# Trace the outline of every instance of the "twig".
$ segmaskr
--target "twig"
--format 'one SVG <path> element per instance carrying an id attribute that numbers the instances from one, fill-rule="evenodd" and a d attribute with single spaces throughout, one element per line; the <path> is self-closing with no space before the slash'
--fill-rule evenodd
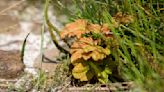
<path id="1" fill-rule="evenodd" d="M 164 9 L 164 8 L 161 8 L 158 10 L 163 11 Z"/>

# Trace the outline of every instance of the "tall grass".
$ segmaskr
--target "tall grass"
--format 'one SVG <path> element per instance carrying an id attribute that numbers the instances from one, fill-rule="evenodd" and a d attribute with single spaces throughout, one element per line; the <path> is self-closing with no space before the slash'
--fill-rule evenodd
<path id="1" fill-rule="evenodd" d="M 110 0 L 74 0 L 75 5 L 76 3 L 77 11 L 77 16 L 74 16 L 74 19 L 82 18 L 83 19 L 87 19 L 92 22 L 101 24 L 104 23 L 108 23 L 114 35 L 120 46 L 119 49 L 115 49 L 112 51 L 112 55 L 114 58 L 113 60 L 119 64 L 119 70 L 121 74 L 122 77 L 127 81 L 134 81 L 144 89 L 148 91 L 155 92 L 163 91 L 162 87 L 164 82 L 162 77 L 164 76 L 162 73 L 163 72 L 164 58 L 164 36 L 160 33 L 164 31 L 164 22 L 162 18 L 162 11 L 158 10 L 161 8 L 164 8 L 164 1 L 158 1 L 146 0 L 114 0 L 116 1 Z M 110 25 L 112 21 L 111 16 L 112 16 L 117 12 L 122 12 L 126 14 L 129 14 L 134 16 L 134 22 L 128 25 L 122 25 L 118 28 L 114 28 Z M 162 4 L 159 9 L 159 3 L 163 3 Z"/>

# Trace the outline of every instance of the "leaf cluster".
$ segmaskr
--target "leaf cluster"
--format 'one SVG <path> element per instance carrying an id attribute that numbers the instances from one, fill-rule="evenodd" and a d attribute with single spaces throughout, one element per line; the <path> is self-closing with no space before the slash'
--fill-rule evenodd
<path id="1" fill-rule="evenodd" d="M 100 65 L 95 63 L 96 62 L 103 63 L 105 62 L 101 61 L 111 54 L 110 49 L 110 45 L 106 43 L 106 40 L 112 39 L 113 37 L 107 24 L 100 25 L 98 24 L 93 24 L 84 19 L 79 19 L 74 22 L 67 24 L 61 33 L 61 38 L 71 37 L 75 37 L 76 39 L 71 46 L 70 50 L 71 56 L 71 62 L 74 66 L 73 70 L 72 68 L 72 73 L 74 77 L 74 78 L 78 79 L 82 81 L 88 81 L 92 79 L 93 77 L 97 77 L 98 80 L 103 83 L 107 83 L 108 81 L 108 75 L 111 74 L 111 71 L 106 65 L 102 67 L 106 67 L 104 69 L 98 66 Z M 106 45 L 102 47 L 102 43 Z M 110 62 L 109 60 L 108 62 Z"/>

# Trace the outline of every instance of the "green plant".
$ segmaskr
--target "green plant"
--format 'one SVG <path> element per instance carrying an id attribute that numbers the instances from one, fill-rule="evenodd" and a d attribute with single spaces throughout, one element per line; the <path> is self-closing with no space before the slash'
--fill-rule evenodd
<path id="1" fill-rule="evenodd" d="M 82 75 L 86 75 L 87 71 L 91 72 L 90 71 L 90 67 L 92 67 L 94 74 L 89 76 L 95 76 L 99 78 L 99 73 L 106 69 L 104 66 L 102 70 L 98 67 L 102 65 L 98 62 L 95 62 L 97 57 L 96 56 L 95 60 L 91 53 L 89 53 L 90 57 L 86 57 L 85 54 L 89 51 L 97 53 L 97 46 L 103 47 L 102 51 L 108 45 L 110 53 L 105 54 L 105 56 L 100 59 L 101 63 L 105 63 L 105 61 L 110 62 L 114 62 L 118 67 L 118 71 L 122 78 L 126 81 L 134 81 L 138 85 L 145 90 L 152 91 L 163 91 L 162 87 L 164 82 L 162 78 L 163 76 L 164 60 L 163 55 L 164 57 L 164 40 L 163 31 L 164 27 L 163 14 L 163 6 L 160 4 L 160 8 L 157 1 L 155 0 L 152 3 L 152 0 L 121 0 L 123 1 L 118 0 L 112 1 L 114 0 L 74 0 L 76 7 L 76 15 L 70 19 L 75 22 L 79 19 L 83 19 L 87 20 L 87 24 L 91 25 L 97 25 L 103 27 L 104 23 L 108 25 L 112 34 L 111 40 L 107 41 L 105 37 L 101 32 L 97 34 L 97 26 L 94 26 L 96 32 L 90 32 L 80 31 L 73 28 L 81 29 L 81 27 L 75 23 L 75 25 L 72 26 L 66 31 L 64 36 L 60 36 L 62 37 L 69 36 L 67 37 L 76 36 L 75 42 L 78 44 L 81 44 L 81 39 L 85 46 L 90 45 L 82 40 L 87 39 L 87 42 L 91 41 L 91 45 L 87 48 L 86 53 L 83 52 L 84 50 L 81 46 L 74 46 L 79 48 L 74 51 L 69 54 L 75 54 L 73 52 L 82 51 L 82 52 L 78 52 L 77 57 L 73 58 L 72 61 L 73 65 L 75 62 L 74 61 L 79 62 L 74 65 L 75 69 L 73 69 L 73 73 L 75 71 L 81 71 Z M 113 72 L 110 76 L 106 76 L 107 72 L 102 82 L 100 79 L 98 80 L 105 84 L 107 77 L 115 76 Z M 77 79 L 85 80 L 83 79 L 90 80 L 86 78 L 82 79 L 78 75 Z M 112 71 L 111 66 L 107 64 L 104 65 L 110 66 L 108 70 Z M 118 79 L 114 79 L 117 83 Z M 82 25 L 82 29 L 83 30 L 85 29 Z M 79 55 L 79 53 L 84 54 L 84 55 Z M 110 80 L 112 79 L 108 78 L 108 82 Z M 104 76 L 101 73 L 100 76 Z M 81 59 L 77 61 L 76 59 Z M 76 69 L 77 67 L 82 67 Z M 120 76 L 116 74 L 117 77 Z M 163 3 L 162 1 L 159 3 Z M 75 78 L 76 72 L 75 72 Z M 91 39 L 88 38 L 93 38 Z"/>

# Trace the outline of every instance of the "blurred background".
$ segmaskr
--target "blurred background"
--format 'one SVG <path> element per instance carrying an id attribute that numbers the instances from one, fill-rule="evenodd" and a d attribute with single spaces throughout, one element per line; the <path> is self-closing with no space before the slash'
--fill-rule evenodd
<path id="1" fill-rule="evenodd" d="M 44 1 L 46 0 L 0 0 L 0 50 L 12 52 L 15 51 L 20 51 L 22 47 L 23 42 L 28 33 L 30 33 L 29 37 L 28 37 L 26 46 L 25 50 L 24 63 L 26 67 L 25 66 L 25 71 L 35 73 L 33 67 L 34 61 L 36 61 L 36 58 L 39 57 L 40 51 L 41 41 L 41 37 L 40 32 L 41 34 L 41 28 L 44 21 L 44 10 L 43 12 L 44 5 Z M 68 7 L 69 4 L 69 10 L 70 9 L 74 7 L 70 5 L 71 2 L 68 0 L 63 0 L 62 2 L 63 4 L 62 4 L 56 0 L 52 0 L 54 1 L 51 4 L 54 6 L 50 6 L 49 9 L 49 17 L 52 23 L 59 29 L 63 28 L 62 27 L 68 20 L 67 16 L 70 14 L 66 15 L 68 10 L 64 10 L 63 8 L 60 7 L 65 3 L 64 7 Z M 45 29 L 44 38 L 44 48 L 46 49 L 50 49 L 54 48 L 54 46 L 51 41 L 51 38 L 48 32 Z M 0 57 L 4 57 L 6 56 L 2 56 Z"/>

